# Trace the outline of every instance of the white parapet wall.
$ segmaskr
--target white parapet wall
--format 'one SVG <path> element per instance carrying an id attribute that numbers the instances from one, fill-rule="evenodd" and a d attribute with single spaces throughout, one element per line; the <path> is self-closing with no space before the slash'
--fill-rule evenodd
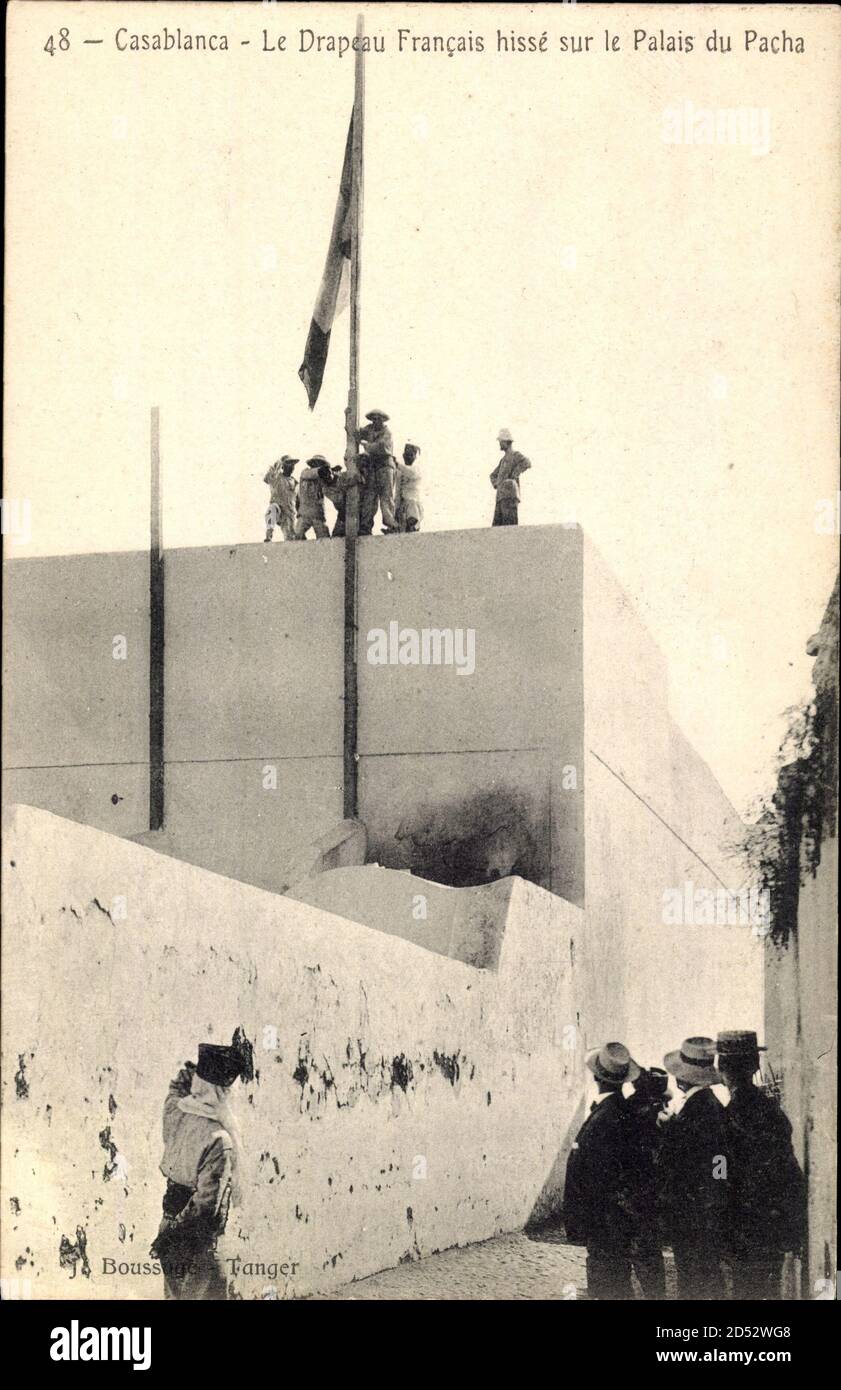
<path id="1" fill-rule="evenodd" d="M 227 1041 L 240 1023 L 255 1046 L 256 1081 L 238 1094 L 246 1158 L 244 1204 L 233 1212 L 223 1246 L 233 1297 L 302 1297 L 423 1255 L 518 1228 L 551 1204 L 584 1089 L 573 961 L 583 913 L 539 887 L 513 878 L 488 890 L 500 943 L 495 969 L 482 969 L 314 907 L 214 874 L 117 837 L 25 805 L 9 810 L 4 836 L 3 1209 L 2 1276 L 36 1297 L 160 1298 L 164 1288 L 148 1252 L 158 1224 L 162 1191 L 160 1118 L 168 1082 L 201 1041 Z"/>

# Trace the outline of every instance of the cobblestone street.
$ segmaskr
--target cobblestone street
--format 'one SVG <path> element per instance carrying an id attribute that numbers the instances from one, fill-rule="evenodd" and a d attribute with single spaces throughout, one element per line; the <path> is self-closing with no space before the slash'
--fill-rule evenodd
<path id="1" fill-rule="evenodd" d="M 346 1286 L 325 1297 L 332 1300 L 565 1300 L 581 1298 L 586 1289 L 584 1248 L 565 1244 L 550 1236 L 533 1239 L 522 1233 L 515 1233 L 463 1248 L 456 1248 L 383 1272 Z"/>
<path id="2" fill-rule="evenodd" d="M 555 1300 L 572 1301 L 586 1298 L 586 1252 L 584 1248 L 566 1243 L 562 1237 L 550 1230 L 531 1235 L 520 1232 L 502 1236 L 466 1247 L 451 1249 L 344 1286 L 330 1294 L 318 1296 L 323 1300 L 526 1300 Z M 674 1267 L 671 1255 L 666 1253 L 667 1298 L 674 1298 Z"/>

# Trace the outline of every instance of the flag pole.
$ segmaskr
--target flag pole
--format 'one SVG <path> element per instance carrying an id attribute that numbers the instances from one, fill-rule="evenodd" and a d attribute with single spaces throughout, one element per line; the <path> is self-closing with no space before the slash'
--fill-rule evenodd
<path id="1" fill-rule="evenodd" d="M 149 608 L 149 830 L 163 829 L 164 819 L 165 770 L 164 755 L 164 696 L 165 678 L 164 655 L 164 606 L 165 602 L 161 488 L 160 425 L 160 409 L 156 406 L 151 408 L 150 425 L 150 493 Z"/>
<path id="2" fill-rule="evenodd" d="M 346 414 L 346 444 L 345 459 L 348 470 L 355 473 L 358 448 L 356 437 L 359 413 L 359 364 L 361 252 L 363 191 L 364 110 L 364 54 L 360 43 L 355 54 L 355 79 L 352 134 L 350 314 L 349 392 Z M 348 495 L 348 536 L 354 538 L 358 533 L 358 488 L 351 488 Z M 356 35 L 358 41 L 364 37 L 364 18 L 360 14 L 357 18 Z"/>
<path id="3" fill-rule="evenodd" d="M 345 463 L 349 476 L 357 475 L 359 396 L 360 296 L 363 192 L 364 110 L 364 55 L 361 43 L 357 43 L 355 57 L 355 76 L 352 139 L 350 309 L 349 391 L 346 412 L 346 438 Z M 346 528 L 344 564 L 344 667 L 343 794 L 345 818 L 356 818 L 358 813 L 357 738 L 358 712 L 357 683 L 358 569 L 357 541 L 359 524 L 359 486 L 352 486 L 346 493 Z M 364 35 L 364 19 L 361 14 L 357 16 L 356 37 L 360 41 Z"/>

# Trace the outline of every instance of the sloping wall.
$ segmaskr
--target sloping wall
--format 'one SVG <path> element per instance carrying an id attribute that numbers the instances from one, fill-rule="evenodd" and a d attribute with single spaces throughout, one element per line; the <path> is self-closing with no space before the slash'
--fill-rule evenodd
<path id="1" fill-rule="evenodd" d="M 575 943 L 581 935 L 581 912 L 533 885 L 517 881 L 491 889 L 505 915 L 497 970 L 480 970 L 403 940 L 185 864 L 142 847 L 30 807 L 11 811 L 4 840 L 3 1201 L 6 1213 L 1 1275 L 30 1281 L 34 1297 L 160 1298 L 163 1284 L 146 1254 L 160 1215 L 160 1114 L 167 1083 L 200 1040 L 227 1040 L 238 1023 L 255 1044 L 257 1079 L 239 1098 L 247 1163 L 245 1206 L 232 1217 L 224 1248 L 235 1297 L 302 1296 L 446 1247 L 518 1228 L 554 1195 L 560 1161 L 582 1096 L 582 1054 L 569 1027 L 576 1019 Z M 144 1261 L 151 1272 L 119 1273 Z"/>
<path id="2" fill-rule="evenodd" d="M 663 892 L 691 882 L 693 890 L 722 888 L 716 878 L 656 815 L 594 758 L 588 767 L 587 808 L 588 879 L 583 974 L 588 986 L 581 1006 L 587 1024 L 586 1044 L 594 1046 L 610 1037 L 625 1040 L 640 1064 L 661 1066 L 664 1054 L 689 1036 L 715 1036 L 719 1029 L 742 1027 L 763 1030 L 763 936 L 747 925 L 710 925 L 664 918 Z"/>
<path id="3" fill-rule="evenodd" d="M 613 1037 L 625 1040 L 642 1064 L 655 1065 L 687 1035 L 715 1035 L 719 1028 L 763 1028 L 763 932 L 759 924 L 709 926 L 702 920 L 669 920 L 664 893 L 706 890 L 722 894 L 748 887 L 744 863 L 727 849 L 738 840 L 739 819 L 708 768 L 674 724 L 668 709 L 665 661 L 596 549 L 584 542 L 584 641 L 586 913 L 586 997 L 582 1002 L 589 1046 Z"/>
<path id="4" fill-rule="evenodd" d="M 324 871 L 290 888 L 290 896 L 300 901 L 472 965 L 496 969 L 506 930 L 509 900 L 516 880 L 510 877 L 479 887 L 455 889 L 422 879 L 406 871 L 396 871 L 370 864 Z"/>

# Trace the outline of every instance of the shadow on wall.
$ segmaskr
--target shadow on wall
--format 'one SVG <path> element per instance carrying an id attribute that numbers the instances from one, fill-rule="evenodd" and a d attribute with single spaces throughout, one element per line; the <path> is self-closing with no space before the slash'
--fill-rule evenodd
<path id="1" fill-rule="evenodd" d="M 563 1199 L 567 1161 L 578 1131 L 585 1120 L 586 1100 L 583 1096 L 579 1101 L 571 1122 L 565 1131 L 562 1142 L 549 1173 L 525 1225 L 525 1232 L 562 1231 Z"/>
<path id="2" fill-rule="evenodd" d="M 412 873 L 429 880 L 454 887 L 478 886 L 515 875 L 544 887 L 550 883 L 549 845 L 539 806 L 519 789 L 501 788 L 442 803 L 428 803 L 413 811 L 398 826 L 395 838 Z"/>

